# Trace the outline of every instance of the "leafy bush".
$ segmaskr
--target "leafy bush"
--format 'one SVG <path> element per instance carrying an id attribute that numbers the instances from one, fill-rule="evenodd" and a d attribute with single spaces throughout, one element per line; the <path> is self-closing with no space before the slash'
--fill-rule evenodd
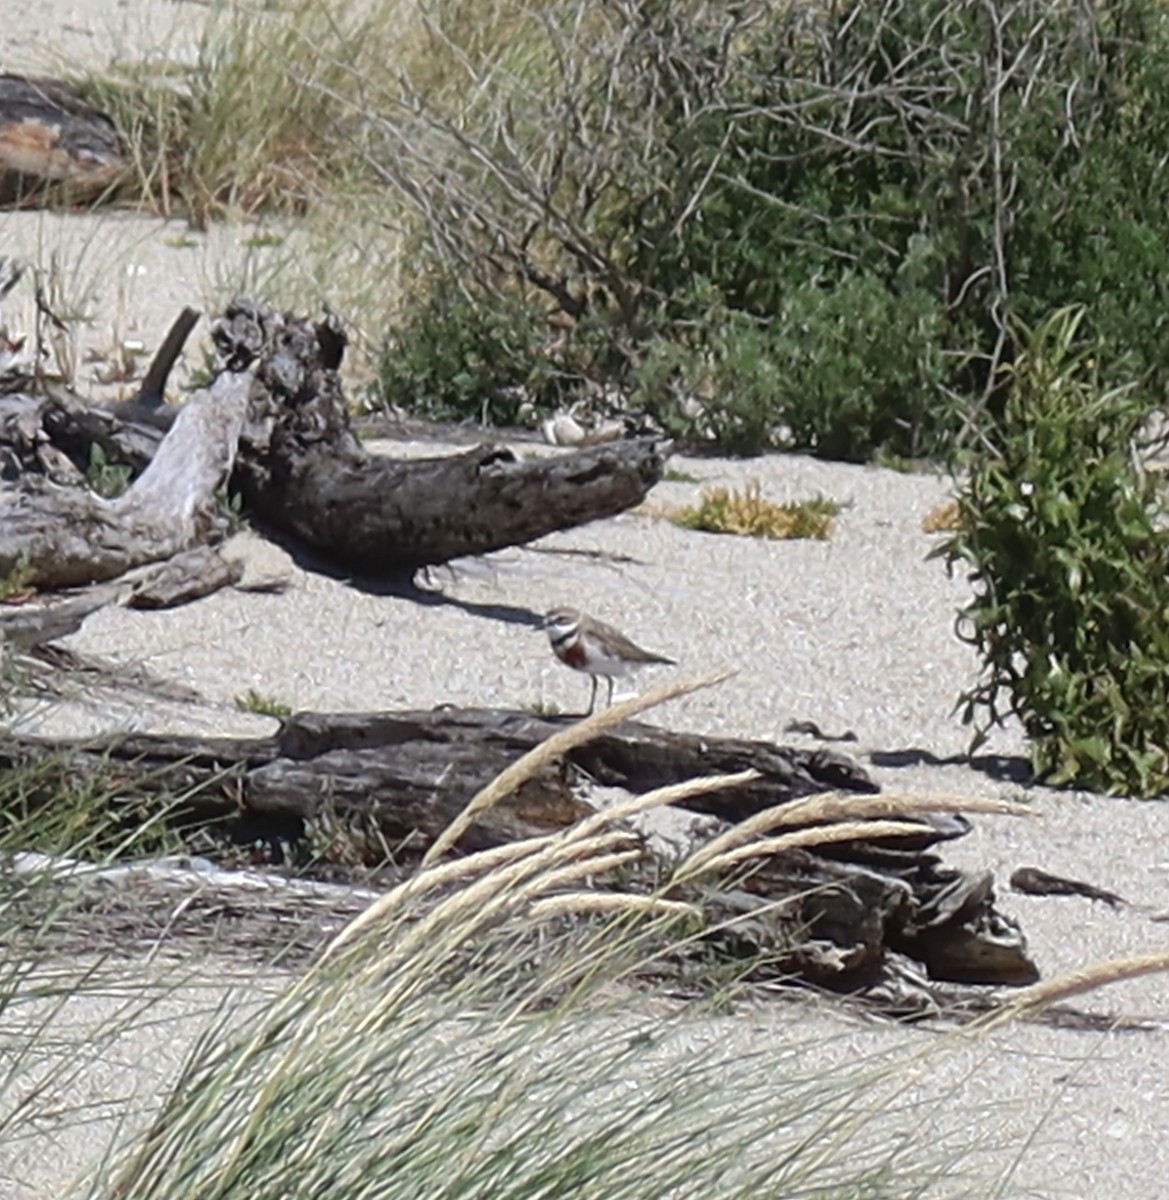
<path id="1" fill-rule="evenodd" d="M 984 664 L 980 683 L 963 698 L 966 720 L 979 722 L 979 733 L 1008 714 L 1018 715 L 1031 739 L 1034 770 L 1051 782 L 1151 797 L 1169 791 L 1169 543 L 1158 485 L 1134 463 L 1134 444 L 1146 410 L 1135 390 L 1102 386 L 1098 343 L 1077 344 L 1083 310 L 1063 310 L 1033 331 L 1022 330 L 1024 347 L 1013 366 L 1004 413 L 991 433 L 990 446 L 974 458 L 958 503 L 957 531 L 940 550 L 952 564 L 968 564 L 977 594 L 959 620 L 959 634 L 976 648 Z"/>
<path id="2" fill-rule="evenodd" d="M 457 289 L 441 287 L 421 300 L 390 332 L 380 364 L 379 387 L 386 402 L 402 406 L 434 420 L 460 420 L 472 416 L 486 423 L 515 424 L 536 370 L 540 330 L 536 311 L 519 299 L 508 299 L 488 305 Z"/>
<path id="3" fill-rule="evenodd" d="M 1031 323 L 1072 300 L 1085 306 L 1084 328 L 1100 338 L 1103 380 L 1132 379 L 1150 402 L 1169 385 L 1169 340 L 1162 335 L 1162 247 L 1169 238 L 1168 167 L 1154 133 L 1169 129 L 1169 27 L 1156 0 L 971 5 L 958 0 L 908 0 L 809 7 L 621 0 L 603 7 L 562 0 L 524 23 L 526 58 L 506 46 L 477 46 L 460 60 L 468 82 L 462 104 L 415 94 L 372 121 L 378 172 L 418 209 L 425 235 L 414 253 L 450 278 L 504 278 L 612 331 L 566 378 L 612 378 L 666 427 L 738 451 L 790 446 L 846 459 L 937 454 L 1002 407 L 1017 315 Z M 507 287 L 477 292 L 473 307 L 508 309 Z M 451 314 L 476 324 L 489 318 L 463 309 Z"/>

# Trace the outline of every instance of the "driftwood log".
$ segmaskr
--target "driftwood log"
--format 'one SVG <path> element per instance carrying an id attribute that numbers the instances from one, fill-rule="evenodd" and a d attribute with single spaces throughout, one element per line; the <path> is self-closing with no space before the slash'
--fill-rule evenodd
<path id="1" fill-rule="evenodd" d="M 521 460 L 508 448 L 487 444 L 458 455 L 400 461 L 368 454 L 351 431 L 338 371 L 346 340 L 336 320 L 296 321 L 259 304 L 240 300 L 212 328 L 220 362 L 215 381 L 173 417 L 158 401 L 161 388 L 156 367 L 138 397 L 114 411 L 99 411 L 61 388 L 36 396 L 17 392 L 0 397 L 0 577 L 20 566 L 31 583 L 50 588 L 109 579 L 134 566 L 163 559 L 218 536 L 214 520 L 192 525 L 195 515 L 211 513 L 218 484 L 227 472 L 255 523 L 338 570 L 375 580 L 399 578 L 415 569 L 530 541 L 543 535 L 618 513 L 640 502 L 661 476 L 669 444 L 653 437 L 612 443 L 554 457 Z M 111 503 L 75 486 L 97 445 L 108 464 L 124 464 L 139 477 L 125 496 Z M 195 419 L 213 409 L 216 419 Z"/>
<path id="2" fill-rule="evenodd" d="M 85 99 L 77 88 L 61 80 L 6 74 L 0 75 L 0 204 L 38 203 L 57 198 L 74 201 L 93 197 L 114 186 L 128 169 L 113 123 Z"/>
<path id="3" fill-rule="evenodd" d="M 367 714 L 296 714 L 271 738 L 217 739 L 135 736 L 88 744 L 9 739 L 0 741 L 0 771 L 31 762 L 55 764 L 72 779 L 116 777 L 118 802 L 133 806 L 135 797 L 187 795 L 182 820 L 222 823 L 237 841 L 293 841 L 313 831 L 345 830 L 349 846 L 364 836 L 377 855 L 413 856 L 427 848 L 476 791 L 522 754 L 564 726 L 564 720 L 519 712 L 441 709 Z M 872 979 L 895 951 L 918 959 L 936 979 L 1019 984 L 1036 978 L 1021 933 L 995 909 L 990 875 L 967 875 L 944 865 L 932 847 L 968 828 L 960 818 L 921 819 L 907 836 L 854 842 L 763 857 L 741 876 L 703 881 L 684 896 L 702 905 L 713 927 L 732 920 L 733 941 L 770 954 L 778 970 L 831 986 L 853 986 Z M 591 810 L 581 795 L 588 783 L 639 793 L 704 774 L 753 767 L 761 777 L 747 786 L 697 797 L 687 807 L 728 822 L 828 789 L 874 793 L 877 787 L 855 763 L 834 751 L 793 749 L 767 743 L 682 734 L 627 722 L 553 763 L 510 798 L 483 813 L 463 836 L 457 848 L 466 852 L 564 828 Z M 43 773 L 46 799 L 54 786 L 52 770 Z"/>

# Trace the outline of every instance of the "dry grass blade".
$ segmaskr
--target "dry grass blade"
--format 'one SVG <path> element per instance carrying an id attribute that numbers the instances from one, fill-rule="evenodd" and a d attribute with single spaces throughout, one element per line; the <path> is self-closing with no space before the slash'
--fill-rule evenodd
<path id="1" fill-rule="evenodd" d="M 671 700 L 720 683 L 733 675 L 734 671 L 724 671 L 700 679 L 680 681 L 613 706 L 559 732 L 524 755 L 479 792 L 429 849 L 423 859 L 422 866 L 426 867 L 452 847 L 480 813 L 491 807 L 537 774 L 542 767 L 571 750 L 590 741 L 608 729 L 642 712 Z"/>
<path id="2" fill-rule="evenodd" d="M 654 808 L 668 805 L 697 796 L 749 783 L 760 777 L 754 768 L 742 771 L 721 775 L 705 776 L 666 786 L 635 796 L 605 809 L 586 819 L 568 832 L 570 836 L 580 837 L 592 834 L 596 829 Z"/>
<path id="3" fill-rule="evenodd" d="M 985 798 L 910 794 L 869 796 L 830 792 L 802 800 L 769 808 L 736 825 L 694 852 L 679 868 L 679 876 L 703 869 L 708 861 L 775 828 L 829 821 L 869 820 L 898 817 L 927 812 L 975 812 L 998 815 L 1037 816 L 1033 809 L 1015 802 Z"/>
<path id="4" fill-rule="evenodd" d="M 380 900 L 376 909 L 368 909 L 355 919 L 339 934 L 325 951 L 325 958 L 372 921 L 429 893 L 456 882 L 494 871 L 550 845 L 559 835 L 552 833 L 480 851 L 466 857 L 434 866 L 404 881 Z"/>
<path id="5" fill-rule="evenodd" d="M 913 823 L 887 820 L 868 821 L 864 820 L 798 830 L 788 834 L 772 838 L 765 838 L 735 847 L 711 859 L 705 859 L 698 865 L 697 872 L 705 874 L 723 870 L 747 859 L 777 854 L 794 849 L 854 840 L 916 835 L 920 836 L 921 827 Z M 692 869 L 685 878 L 691 878 L 696 872 Z M 681 882 L 681 872 L 674 882 Z"/>
<path id="6" fill-rule="evenodd" d="M 752 770 L 685 781 L 640 795 L 598 813 L 563 832 L 481 852 L 452 863 L 435 865 L 424 859 L 421 871 L 365 910 L 338 933 L 321 957 L 322 964 L 368 927 L 381 922 L 413 900 L 437 888 L 473 874 L 490 872 L 482 882 L 486 890 L 469 889 L 476 901 L 510 887 L 550 865 L 585 854 L 597 855 L 597 832 L 630 815 L 696 795 L 748 783 L 758 775 Z M 482 811 L 529 777 L 546 761 L 591 738 L 631 714 L 668 699 L 723 681 L 730 671 L 696 681 L 684 681 L 613 707 L 552 737 L 519 760 L 476 797 L 458 819 L 455 837 Z M 594 856 L 583 869 L 592 874 L 602 869 Z M 599 839 L 607 849 L 615 844 L 611 834 Z M 512 781 L 505 789 L 495 786 L 509 773 Z M 440 841 L 452 841 L 450 827 Z M 549 885 L 547 880 L 540 880 L 540 890 Z"/>
<path id="7" fill-rule="evenodd" d="M 650 896 L 610 893 L 586 892 L 569 893 L 546 898 L 533 904 L 529 911 L 532 918 L 537 920 L 584 913 L 605 913 L 635 912 L 641 915 L 656 915 L 670 917 L 687 917 L 702 919 L 701 910 L 694 905 Z"/>
<path id="8" fill-rule="evenodd" d="M 628 845 L 631 836 L 622 832 L 609 832 L 567 843 L 562 837 L 532 840 L 543 843 L 542 847 L 525 842 L 526 852 L 513 861 L 499 860 L 499 864 L 476 881 L 462 888 L 442 903 L 416 926 L 407 941 L 423 937 L 434 922 L 450 924 L 455 916 L 464 911 L 485 914 L 491 902 L 510 892 L 516 892 L 511 901 L 520 903 L 527 893 L 519 887 L 525 881 L 538 876 L 546 867 L 584 858 L 591 860 Z M 458 879 L 462 873 L 448 870 L 453 864 L 447 864 L 440 868 L 430 868 L 400 885 L 347 924 L 326 948 L 319 961 L 323 964 L 370 926 L 381 923 L 403 909 L 405 900 L 415 898 L 428 889 L 421 887 L 432 873 L 440 871 L 451 879 Z"/>
<path id="9" fill-rule="evenodd" d="M 1169 972 L 1169 949 L 1142 955 L 1105 961 L 1032 985 L 1015 994 L 1001 1009 L 976 1027 L 982 1031 L 1036 1012 L 1053 1004 L 1094 991 L 1107 985 L 1152 974 Z"/>
<path id="10" fill-rule="evenodd" d="M 602 874 L 639 861 L 645 858 L 645 850 L 640 845 L 634 849 L 619 851 L 603 855 L 594 855 L 565 867 L 558 867 L 543 874 L 539 880 L 540 891 L 552 890 L 570 882 Z"/>

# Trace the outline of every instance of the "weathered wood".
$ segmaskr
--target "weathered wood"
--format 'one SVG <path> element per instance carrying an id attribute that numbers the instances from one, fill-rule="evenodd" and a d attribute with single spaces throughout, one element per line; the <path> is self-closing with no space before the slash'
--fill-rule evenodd
<path id="1" fill-rule="evenodd" d="M 167 407 L 149 411 L 137 406 L 132 413 L 93 406 L 61 384 L 47 383 L 43 392 L 35 395 L 24 391 L 0 396 L 0 453 L 7 465 L 1 477 L 6 484 L 36 487 L 38 476 L 64 486 L 79 486 L 91 461 L 94 447 L 99 447 L 108 463 L 129 467 L 132 478 L 140 474 L 150 462 L 179 410 Z"/>
<path id="2" fill-rule="evenodd" d="M 564 455 L 523 461 L 507 448 L 485 444 L 459 455 L 401 461 L 368 454 L 351 430 L 338 372 L 346 340 L 336 320 L 300 321 L 241 299 L 214 326 L 221 381 L 248 369 L 254 373 L 232 483 L 243 498 L 246 513 L 262 527 L 313 552 L 322 561 L 365 578 L 398 578 L 414 569 L 531 541 L 548 533 L 616 514 L 640 502 L 662 475 L 669 444 L 653 437 L 607 444 Z M 52 493 L 36 477 L 64 485 L 81 480 L 96 444 L 109 462 L 142 471 L 175 435 L 163 435 L 173 413 L 146 393 L 112 411 L 92 408 L 60 386 L 44 397 L 0 396 L 0 461 L 7 479 L 21 482 L 22 492 L 6 497 L 9 531 L 0 541 L 0 574 L 19 555 L 34 571 L 42 587 L 108 579 L 119 567 L 147 560 L 141 544 L 120 534 L 110 529 L 111 511 L 98 500 Z M 225 458 L 221 435 L 204 427 L 202 448 L 189 420 L 179 443 L 191 463 Z M 178 457 L 168 451 L 166 480 L 171 481 Z M 93 564 L 87 570 L 82 550 L 93 543 Z M 150 489 L 153 502 L 162 502 L 158 487 Z M 61 525 L 55 537 L 46 531 L 50 523 Z"/>
<path id="3" fill-rule="evenodd" d="M 5 647 L 20 651 L 30 650 L 67 636 L 79 630 L 87 617 L 113 600 L 115 596 L 113 589 L 91 589 L 84 594 L 60 602 L 38 603 L 0 608 L 0 648 Z"/>
<path id="4" fill-rule="evenodd" d="M 399 856 L 425 850 L 479 788 L 566 723 L 561 719 L 495 710 L 440 710 L 355 714 L 296 714 L 271 738 L 207 739 L 137 736 L 87 744 L 8 739 L 0 743 L 0 767 L 50 758 L 73 777 L 116 771 L 120 796 L 187 794 L 186 817 L 245 825 L 246 838 L 296 839 L 310 821 L 314 827 L 365 831 L 378 856 L 387 847 Z M 892 949 L 915 956 L 939 977 L 1017 983 L 1036 977 L 1020 932 L 996 910 L 989 879 L 948 869 L 926 847 L 955 833 L 923 820 L 904 838 L 884 838 L 888 854 L 874 866 L 868 844 L 839 843 L 831 856 L 803 850 L 767 856 L 733 877 L 684 885 L 684 898 L 700 904 L 714 927 L 733 916 L 735 941 L 774 956 L 775 968 L 834 986 L 854 985 L 873 978 Z M 580 793 L 585 781 L 639 792 L 710 772 L 754 767 L 762 777 L 743 789 L 699 797 L 689 807 L 730 820 L 824 790 L 875 791 L 867 775 L 848 758 L 754 742 L 677 733 L 627 722 L 548 766 L 515 795 L 478 816 L 457 845 L 466 852 L 564 828 L 592 810 Z"/>
<path id="5" fill-rule="evenodd" d="M 208 390 L 189 401 L 143 473 L 123 495 L 110 501 L 79 488 L 66 488 L 45 480 L 24 480 L 22 488 L 0 488 L 0 577 L 20 568 L 40 588 L 58 588 L 112 579 L 139 564 L 165 559 L 203 539 L 209 531 L 215 493 L 231 469 L 245 414 L 249 382 L 248 375 L 222 374 Z"/>
<path id="6" fill-rule="evenodd" d="M 1016 891 L 1035 896 L 1078 896 L 1103 902 L 1114 908 L 1126 906 L 1127 901 L 1117 894 L 1087 882 L 1061 877 L 1032 866 L 1025 866 L 1015 869 L 1010 878 L 1010 885 Z"/>
<path id="7" fill-rule="evenodd" d="M 175 319 L 155 354 L 133 398 L 119 407 L 119 411 L 134 413 L 144 410 L 150 415 L 164 404 L 166 384 L 172 369 L 199 319 L 200 313 L 193 308 L 185 307 Z M 170 427 L 168 420 L 163 427 Z"/>
<path id="8" fill-rule="evenodd" d="M 57 197 L 69 200 L 88 199 L 112 187 L 127 172 L 128 164 L 122 152 L 115 128 L 110 119 L 86 101 L 78 89 L 61 80 L 6 74 L 0 76 L 0 204 L 34 203 Z"/>
<path id="9" fill-rule="evenodd" d="M 129 587 L 126 602 L 128 607 L 142 609 L 171 608 L 198 599 L 239 582 L 244 572 L 242 561 L 224 559 L 214 547 L 203 545 L 179 553 L 167 560 L 141 569 Z"/>
<path id="10" fill-rule="evenodd" d="M 337 566 L 375 579 L 527 542 L 549 533 L 619 513 L 639 503 L 662 475 L 668 444 L 652 437 L 610 444 L 559 457 L 522 460 L 504 446 L 482 445 L 460 455 L 400 461 L 368 454 L 353 435 L 337 372 L 346 343 L 339 325 L 330 319 L 312 323 L 281 316 L 265 306 L 241 298 L 212 327 L 221 362 L 228 368 L 255 367 L 256 382 L 235 481 L 240 486 L 248 512 L 268 527 L 311 547 Z"/>

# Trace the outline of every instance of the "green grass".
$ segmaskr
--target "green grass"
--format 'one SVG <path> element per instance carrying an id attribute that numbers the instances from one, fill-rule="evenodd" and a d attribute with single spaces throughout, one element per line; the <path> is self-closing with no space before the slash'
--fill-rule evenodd
<path id="1" fill-rule="evenodd" d="M 129 486 L 132 472 L 130 467 L 110 462 L 101 445 L 95 442 L 91 445 L 89 462 L 85 476 L 86 482 L 91 489 L 100 496 L 109 499 L 115 498 L 123 494 Z"/>
<path id="2" fill-rule="evenodd" d="M 35 577 L 35 571 L 25 562 L 21 562 L 6 573 L 0 576 L 0 602 L 12 601 L 29 596 L 35 591 L 32 582 Z"/>
<path id="3" fill-rule="evenodd" d="M 290 716 L 293 710 L 291 706 L 273 697 L 264 695 L 250 688 L 247 692 L 235 698 L 235 706 L 240 711 L 281 718 Z"/>

